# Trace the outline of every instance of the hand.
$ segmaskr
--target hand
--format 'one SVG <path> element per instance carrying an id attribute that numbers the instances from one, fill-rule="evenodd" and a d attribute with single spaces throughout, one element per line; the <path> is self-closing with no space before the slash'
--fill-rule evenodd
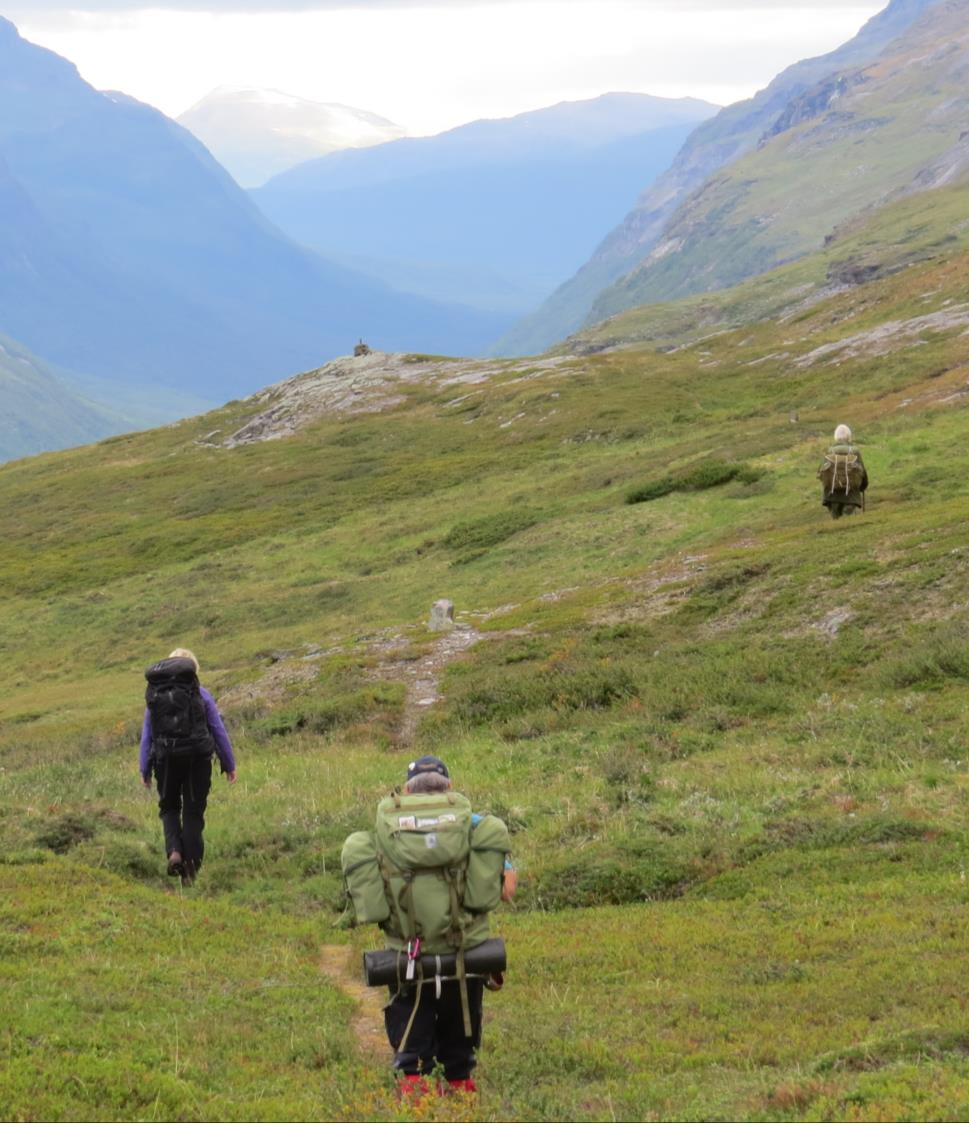
<path id="1" fill-rule="evenodd" d="M 516 870 L 505 870 L 502 881 L 501 900 L 507 902 L 511 901 L 515 894 L 518 882 L 518 875 Z"/>
<path id="2" fill-rule="evenodd" d="M 147 778 L 141 777 L 141 781 L 143 785 L 147 790 L 151 790 L 152 784 L 151 779 Z"/>
<path id="3" fill-rule="evenodd" d="M 237 775 L 235 770 L 226 773 L 226 780 L 231 784 L 235 784 Z"/>

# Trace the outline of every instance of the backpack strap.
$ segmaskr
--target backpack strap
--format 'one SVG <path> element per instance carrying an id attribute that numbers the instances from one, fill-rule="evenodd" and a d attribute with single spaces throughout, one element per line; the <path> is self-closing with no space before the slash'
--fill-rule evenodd
<path id="1" fill-rule="evenodd" d="M 418 938 L 422 935 L 419 931 L 413 904 L 413 887 L 415 871 L 411 870 L 403 870 L 402 874 L 405 884 L 401 897 L 403 908 L 408 921 L 408 926 L 411 933 L 410 939 Z"/>
<path id="2" fill-rule="evenodd" d="M 460 922 L 460 900 L 458 890 L 459 868 L 447 867 L 443 872 L 449 886 L 451 902 L 451 938 L 457 948 L 456 972 L 461 1001 L 464 1036 L 471 1039 L 472 1031 L 465 959 L 464 932 Z"/>
<path id="3" fill-rule="evenodd" d="M 397 1047 L 397 1052 L 403 1052 L 406 1048 L 407 1043 L 413 1027 L 422 996 L 425 983 L 423 976 L 423 967 L 418 956 L 417 968 L 418 976 L 414 1005 L 403 1035 Z M 397 992 L 400 993 L 400 987 Z"/>

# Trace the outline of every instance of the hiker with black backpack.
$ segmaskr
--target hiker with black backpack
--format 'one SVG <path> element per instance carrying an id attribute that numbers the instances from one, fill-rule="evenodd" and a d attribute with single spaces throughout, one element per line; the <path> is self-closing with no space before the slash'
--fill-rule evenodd
<path id="1" fill-rule="evenodd" d="M 211 782 L 213 753 L 217 755 L 229 783 L 236 781 L 236 764 L 233 749 L 215 700 L 198 680 L 199 662 L 191 651 L 179 647 L 167 658 L 146 669 L 146 704 L 141 739 L 139 764 L 143 785 L 150 790 L 153 771 L 159 796 L 159 815 L 162 820 L 169 875 L 179 877 L 185 887 L 194 883 L 204 856 L 204 818 Z"/>
<path id="2" fill-rule="evenodd" d="M 514 895 L 518 880 L 511 861 L 508 827 L 495 816 L 474 814 L 467 798 L 453 791 L 447 767 L 437 756 L 423 756 L 409 765 L 404 793 L 396 791 L 379 803 L 374 831 L 356 832 L 344 844 L 341 862 L 355 923 L 378 923 L 385 935 L 388 951 L 365 953 L 365 974 L 370 985 L 389 984 L 391 997 L 383 1013 L 401 1098 L 416 1099 L 431 1092 L 428 1078 L 439 1064 L 445 1077 L 439 1092 L 477 1093 L 472 1075 L 481 1038 L 483 989 L 501 989 L 505 964 L 504 941 L 490 938 L 490 912 Z"/>
<path id="3" fill-rule="evenodd" d="M 835 444 L 828 450 L 816 476 L 822 482 L 822 504 L 828 508 L 832 518 L 837 519 L 865 508 L 865 494 L 869 485 L 868 475 L 859 450 L 853 444 L 852 430 L 843 424 L 837 427 L 834 434 Z"/>

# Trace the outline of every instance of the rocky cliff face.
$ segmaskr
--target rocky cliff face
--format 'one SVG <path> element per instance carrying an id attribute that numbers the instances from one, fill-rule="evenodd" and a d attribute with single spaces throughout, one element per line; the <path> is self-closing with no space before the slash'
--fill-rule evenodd
<path id="1" fill-rule="evenodd" d="M 785 70 L 754 98 L 729 107 L 694 131 L 671 168 L 642 197 L 624 221 L 603 241 L 587 264 L 537 311 L 499 342 L 498 352 L 513 354 L 543 349 L 583 325 L 601 291 L 640 264 L 661 239 L 665 228 L 681 204 L 711 176 L 756 147 L 792 102 L 826 79 L 846 69 L 865 65 L 941 0 L 893 0 L 886 9 L 870 20 L 853 40 L 826 56 L 805 60 Z"/>

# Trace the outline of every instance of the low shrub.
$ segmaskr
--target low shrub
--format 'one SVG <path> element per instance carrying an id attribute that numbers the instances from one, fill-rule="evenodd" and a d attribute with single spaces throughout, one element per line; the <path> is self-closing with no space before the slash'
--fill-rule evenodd
<path id="1" fill-rule="evenodd" d="M 478 519 L 456 524 L 442 539 L 443 546 L 459 555 L 458 561 L 480 556 L 481 552 L 501 543 L 535 524 L 539 518 L 539 512 L 527 509 L 504 511 Z"/>
<path id="2" fill-rule="evenodd" d="M 710 460 L 695 465 L 683 472 L 658 479 L 629 492 L 625 501 L 629 505 L 653 501 L 675 492 L 690 492 L 707 490 L 732 482 L 750 485 L 762 479 L 765 474 L 763 469 L 745 463 Z"/>

